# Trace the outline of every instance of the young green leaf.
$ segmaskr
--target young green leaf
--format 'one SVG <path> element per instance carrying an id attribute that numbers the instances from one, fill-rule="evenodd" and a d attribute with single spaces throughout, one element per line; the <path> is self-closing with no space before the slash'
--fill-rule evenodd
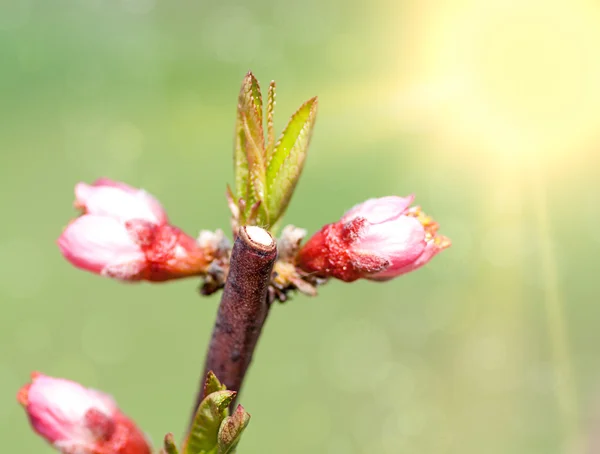
<path id="1" fill-rule="evenodd" d="M 231 454 L 235 452 L 235 449 L 241 437 L 242 433 L 248 424 L 250 419 L 250 416 L 241 405 L 238 405 L 232 416 L 226 417 L 221 424 L 218 434 L 218 454 Z"/>
<path id="2" fill-rule="evenodd" d="M 274 112 L 276 101 L 276 86 L 275 81 L 271 81 L 268 91 L 267 114 L 267 144 L 265 150 L 265 158 L 267 163 L 269 162 L 272 156 L 275 144 L 274 117 Z"/>
<path id="3" fill-rule="evenodd" d="M 249 207 L 245 221 L 247 225 L 263 225 L 265 222 L 265 216 L 260 216 L 265 214 L 265 210 L 261 210 L 262 204 L 259 200 L 253 206 Z"/>
<path id="4" fill-rule="evenodd" d="M 179 454 L 174 438 L 172 433 L 168 433 L 165 437 L 164 439 L 163 452 L 166 454 Z"/>
<path id="5" fill-rule="evenodd" d="M 212 370 L 207 373 L 207 375 L 204 386 L 204 396 L 207 396 L 215 392 L 220 391 L 226 390 L 226 386 L 220 382 Z"/>
<path id="6" fill-rule="evenodd" d="M 316 117 L 318 103 L 316 96 L 302 105 L 291 118 L 274 148 L 273 153 L 268 163 L 266 179 L 268 195 L 267 194 L 268 209 L 271 224 L 275 223 L 282 215 L 287 207 L 303 168 Z"/>
<path id="7" fill-rule="evenodd" d="M 264 151 L 263 112 L 262 97 L 259 84 L 257 80 L 250 71 L 245 77 L 238 98 L 238 103 L 235 133 L 234 164 L 235 169 L 236 191 L 237 197 L 245 199 L 250 206 L 255 200 L 252 199 L 253 188 L 252 183 L 249 179 L 249 174 L 252 170 L 248 161 L 248 136 L 254 142 L 254 146 Z"/>
<path id="8" fill-rule="evenodd" d="M 246 147 L 248 167 L 248 177 L 250 180 L 253 192 L 249 200 L 256 202 L 261 202 L 260 212 L 264 214 L 263 218 L 269 218 L 266 214 L 266 205 L 265 201 L 266 197 L 265 191 L 266 181 L 266 174 L 264 152 L 263 146 L 256 142 L 257 138 L 251 129 L 250 125 L 251 121 L 248 121 L 248 116 L 243 113 L 243 124 L 246 137 Z M 263 222 L 268 222 L 268 219 L 259 219 Z"/>
<path id="9" fill-rule="evenodd" d="M 240 98 L 238 101 L 238 110 L 236 122 L 235 133 L 234 160 L 235 188 L 235 192 L 238 199 L 242 199 L 248 196 L 249 183 L 248 180 L 248 165 L 245 146 L 246 136 L 243 124 L 241 111 L 243 107 L 242 101 L 241 100 L 242 96 L 240 92 Z"/>
<path id="10" fill-rule="evenodd" d="M 236 393 L 232 391 L 223 390 L 214 392 L 209 395 L 200 403 L 193 421 L 192 426 L 183 446 L 183 454 L 193 454 L 212 453 L 216 451 L 218 443 L 218 431 L 222 422 L 227 415 L 227 408 L 234 398 Z"/>

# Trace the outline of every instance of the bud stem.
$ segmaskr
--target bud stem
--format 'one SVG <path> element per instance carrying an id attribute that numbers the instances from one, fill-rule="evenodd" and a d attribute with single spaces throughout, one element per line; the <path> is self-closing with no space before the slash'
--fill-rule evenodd
<path id="1" fill-rule="evenodd" d="M 274 263 L 277 256 L 276 242 L 266 230 L 253 226 L 242 226 L 233 247 L 228 277 L 224 288 L 206 359 L 205 368 L 200 381 L 194 412 L 204 397 L 203 393 L 205 380 L 208 372 L 212 370 L 219 380 L 226 385 L 229 390 L 239 392 L 263 326 L 266 320 L 271 302 L 268 299 L 268 288 Z M 235 400 L 229 408 L 234 409 Z"/>

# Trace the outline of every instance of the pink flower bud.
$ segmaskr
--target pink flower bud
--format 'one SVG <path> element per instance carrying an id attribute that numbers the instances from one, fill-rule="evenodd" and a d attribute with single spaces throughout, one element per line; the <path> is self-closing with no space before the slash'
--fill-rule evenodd
<path id="1" fill-rule="evenodd" d="M 177 228 L 168 224 L 167 217 L 158 201 L 145 192 L 111 180 L 101 179 L 91 186 L 80 182 L 76 187 L 76 205 L 84 210 L 84 214 L 70 223 L 57 241 L 62 254 L 76 267 L 95 273 L 127 281 L 162 281 L 201 274 L 206 271 L 209 262 L 204 251 L 195 240 Z"/>
<path id="2" fill-rule="evenodd" d="M 75 382 L 34 373 L 32 377 L 32 383 L 26 385 L 19 391 L 17 398 L 26 411 L 33 429 L 63 454 L 150 454 L 151 449 L 145 437 L 132 421 L 121 412 L 112 398 L 106 394 L 86 388 Z"/>
<path id="3" fill-rule="evenodd" d="M 298 266 L 305 271 L 324 277 L 333 277 L 349 282 L 362 278 L 380 281 L 387 280 L 416 269 L 425 264 L 441 250 L 450 246 L 450 240 L 437 234 L 438 224 L 422 212 L 419 207 L 408 208 L 415 197 L 404 197 L 389 196 L 365 201 L 349 210 L 338 222 L 326 225 L 309 240 L 300 250 L 297 257 Z"/>

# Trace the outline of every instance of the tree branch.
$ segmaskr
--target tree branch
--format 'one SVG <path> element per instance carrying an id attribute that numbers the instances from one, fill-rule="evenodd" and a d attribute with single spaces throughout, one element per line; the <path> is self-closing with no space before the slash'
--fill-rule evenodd
<path id="1" fill-rule="evenodd" d="M 212 370 L 220 381 L 225 384 L 227 388 L 236 392 L 240 389 L 269 310 L 268 289 L 273 267 L 277 254 L 276 242 L 266 230 L 255 226 L 241 226 L 231 254 L 229 272 L 222 296 L 206 359 L 205 367 L 200 383 L 194 412 L 204 397 L 204 384 L 207 373 Z M 235 401 L 230 406 L 234 407 Z"/>

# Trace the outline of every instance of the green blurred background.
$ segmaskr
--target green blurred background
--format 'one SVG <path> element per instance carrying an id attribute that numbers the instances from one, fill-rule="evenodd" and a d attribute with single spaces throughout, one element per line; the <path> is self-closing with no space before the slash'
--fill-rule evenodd
<path id="1" fill-rule="evenodd" d="M 232 179 L 231 159 L 236 97 L 244 73 L 251 68 L 265 87 L 271 78 L 278 82 L 277 124 L 280 129 L 294 109 L 311 96 L 320 96 L 320 111 L 305 171 L 285 220 L 314 231 L 366 197 L 415 193 L 417 202 L 437 220 L 454 245 L 421 270 L 386 284 L 332 282 L 314 299 L 301 296 L 273 309 L 240 400 L 253 416 L 239 453 L 380 453 L 600 453 L 600 281 L 597 274 L 600 210 L 600 11 L 597 3 L 574 0 L 374 0 L 241 1 L 143 0 L 0 0 L 0 198 L 2 209 L 0 228 L 0 436 L 3 452 L 52 452 L 32 433 L 14 395 L 33 370 L 72 379 L 115 395 L 120 405 L 157 443 L 168 430 L 181 436 L 189 416 L 219 297 L 200 298 L 195 280 L 156 285 L 124 285 L 74 269 L 60 255 L 54 241 L 73 216 L 73 184 L 105 176 L 145 188 L 162 200 L 173 222 L 190 233 L 229 226 L 223 189 Z"/>

